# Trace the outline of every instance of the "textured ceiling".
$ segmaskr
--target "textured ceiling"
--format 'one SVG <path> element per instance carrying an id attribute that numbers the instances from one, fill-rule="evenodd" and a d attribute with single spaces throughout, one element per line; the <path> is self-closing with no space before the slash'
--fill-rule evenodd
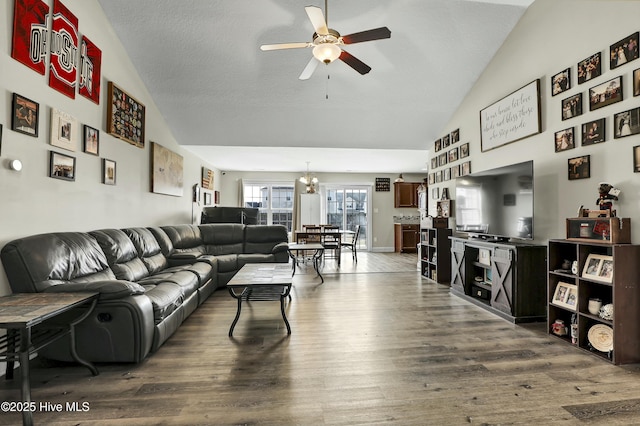
<path id="1" fill-rule="evenodd" d="M 258 48 L 262 44 L 311 41 L 313 30 L 304 9 L 306 5 L 324 6 L 324 1 L 260 0 L 98 0 L 178 142 L 220 170 L 302 171 L 309 160 L 311 170 L 322 172 L 420 172 L 428 160 L 426 152 L 532 0 L 400 0 L 388 1 L 354 0 L 328 1 L 328 26 L 344 35 L 382 26 L 391 29 L 391 38 L 346 46 L 346 50 L 373 68 L 369 74 L 362 76 L 340 61 L 318 67 L 311 79 L 301 82 L 298 77 L 311 57 L 311 48 L 263 52 Z"/>

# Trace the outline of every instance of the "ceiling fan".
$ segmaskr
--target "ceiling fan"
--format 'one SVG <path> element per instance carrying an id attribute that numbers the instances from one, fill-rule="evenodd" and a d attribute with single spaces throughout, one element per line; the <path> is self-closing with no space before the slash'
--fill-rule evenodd
<path id="1" fill-rule="evenodd" d="M 371 70 L 369 66 L 341 48 L 341 46 L 391 37 L 391 32 L 386 26 L 343 36 L 335 30 L 329 29 L 321 8 L 314 6 L 306 6 L 305 10 L 315 30 L 312 42 L 305 42 L 274 44 L 263 45 L 259 48 L 263 51 L 303 48 L 313 48 L 313 56 L 300 75 L 299 80 L 306 80 L 310 78 L 320 61 L 328 65 L 338 58 L 344 62 L 362 75 L 366 74 Z M 328 17 L 327 6 L 327 0 L 325 0 L 325 12 Z"/>

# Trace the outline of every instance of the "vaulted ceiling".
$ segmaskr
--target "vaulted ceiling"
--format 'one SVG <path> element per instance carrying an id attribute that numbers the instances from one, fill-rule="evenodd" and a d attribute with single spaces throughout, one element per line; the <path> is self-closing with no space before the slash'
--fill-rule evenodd
<path id="1" fill-rule="evenodd" d="M 370 66 L 373 70 L 363 77 L 341 61 L 319 66 L 309 80 L 301 81 L 298 77 L 312 55 L 310 48 L 264 52 L 258 48 L 263 44 L 312 41 L 313 29 L 303 7 L 309 5 L 325 8 L 323 0 L 310 0 L 306 3 L 288 0 L 99 0 L 106 14 L 176 139 L 180 144 L 220 170 L 302 171 L 309 160 L 311 170 L 319 172 L 421 172 L 428 160 L 427 152 L 451 116 L 532 0 L 334 0 L 328 2 L 328 26 L 344 35 L 383 26 L 391 29 L 391 38 L 345 46 L 347 51 Z"/>

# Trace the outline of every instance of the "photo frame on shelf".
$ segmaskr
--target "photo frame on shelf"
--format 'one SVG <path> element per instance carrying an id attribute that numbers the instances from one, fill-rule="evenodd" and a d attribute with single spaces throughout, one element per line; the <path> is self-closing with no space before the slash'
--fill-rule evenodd
<path id="1" fill-rule="evenodd" d="M 590 253 L 585 262 L 582 273 L 582 277 L 593 280 L 612 283 L 613 273 L 613 256 Z"/>
<path id="2" fill-rule="evenodd" d="M 589 99 L 590 111 L 594 110 L 622 101 L 623 99 L 622 76 L 618 76 L 589 89 Z"/>
<path id="3" fill-rule="evenodd" d="M 640 107 L 638 107 L 633 109 L 614 114 L 614 138 L 616 139 L 637 134 L 640 133 L 640 112 Z"/>
<path id="4" fill-rule="evenodd" d="M 566 68 L 566 69 L 552 76 L 551 79 L 552 96 L 559 94 L 571 88 L 570 72 L 570 68 Z"/>
<path id="5" fill-rule="evenodd" d="M 574 128 L 573 127 L 564 129 L 554 133 L 555 149 L 556 153 L 568 150 L 575 148 Z"/>
<path id="6" fill-rule="evenodd" d="M 568 180 L 576 180 L 590 178 L 590 155 L 581 156 L 568 159 Z"/>
<path id="7" fill-rule="evenodd" d="M 578 84 L 582 84 L 588 81 L 601 75 L 602 65 L 601 56 L 601 52 L 598 52 L 581 61 L 577 65 Z"/>
<path id="8" fill-rule="evenodd" d="M 562 100 L 562 109 L 561 107 L 562 120 L 566 120 L 572 118 L 582 115 L 583 111 L 582 107 L 583 103 L 582 98 L 582 92 L 577 94 L 569 97 Z"/>
<path id="9" fill-rule="evenodd" d="M 87 125 L 84 125 L 83 130 L 83 151 L 90 154 L 95 155 L 99 155 L 99 131 L 96 129 Z"/>
<path id="10" fill-rule="evenodd" d="M 633 147 L 633 171 L 636 173 L 640 173 L 640 145 Z"/>
<path id="11" fill-rule="evenodd" d="M 76 158 L 74 157 L 59 153 L 55 151 L 50 151 L 50 160 L 49 177 L 69 181 L 75 181 L 76 171 Z"/>
<path id="12" fill-rule="evenodd" d="M 639 68 L 635 70 L 633 72 L 633 96 L 640 96 L 640 68 Z"/>
<path id="13" fill-rule="evenodd" d="M 635 32 L 615 43 L 610 46 L 610 69 L 612 70 L 638 58 L 638 52 L 639 32 Z"/>
<path id="14" fill-rule="evenodd" d="M 564 282 L 560 281 L 556 286 L 551 302 L 553 304 L 576 312 L 577 300 L 577 285 L 571 284 Z"/>
<path id="15" fill-rule="evenodd" d="M 116 162 L 112 160 L 106 159 L 103 158 L 102 164 L 103 174 L 103 179 L 102 183 L 106 185 L 116 185 Z"/>
<path id="16" fill-rule="evenodd" d="M 76 151 L 78 146 L 78 123 L 75 117 L 65 112 L 55 108 L 51 108 L 51 127 L 50 144 L 57 147 L 71 151 Z"/>
<path id="17" fill-rule="evenodd" d="M 582 125 L 582 146 L 586 146 L 594 144 L 601 143 L 606 141 L 606 137 L 605 118 L 595 120 L 591 121 Z"/>
<path id="18" fill-rule="evenodd" d="M 13 93 L 12 108 L 12 113 L 11 130 L 34 137 L 38 137 L 39 111 L 39 105 L 38 103 L 16 93 Z"/>
<path id="19" fill-rule="evenodd" d="M 441 217 L 450 217 L 450 216 L 452 212 L 452 200 L 439 200 L 437 203 L 438 216 Z"/>

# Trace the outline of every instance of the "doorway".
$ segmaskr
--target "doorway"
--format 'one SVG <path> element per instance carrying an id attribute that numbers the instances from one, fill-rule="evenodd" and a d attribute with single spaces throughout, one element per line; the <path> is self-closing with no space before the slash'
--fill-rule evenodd
<path id="1" fill-rule="evenodd" d="M 368 251 L 370 250 L 370 228 L 368 218 L 371 207 L 371 186 L 363 185 L 326 185 L 323 192 L 323 213 L 322 217 L 326 218 L 328 224 L 336 225 L 341 229 L 355 231 L 357 226 L 360 225 L 360 232 L 356 248 Z"/>

